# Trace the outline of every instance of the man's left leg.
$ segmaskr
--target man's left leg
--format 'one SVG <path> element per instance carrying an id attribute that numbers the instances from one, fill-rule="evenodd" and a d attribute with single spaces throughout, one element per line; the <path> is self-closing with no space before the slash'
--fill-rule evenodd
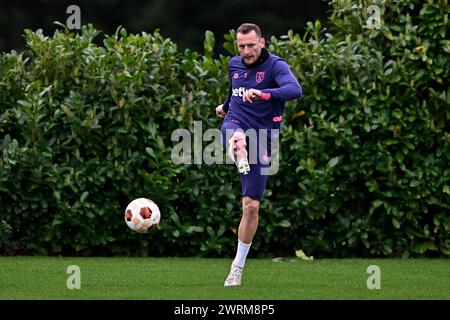
<path id="1" fill-rule="evenodd" d="M 265 137 L 254 136 L 249 136 L 250 171 L 245 174 L 241 174 L 242 200 L 243 213 L 238 230 L 238 239 L 237 252 L 232 264 L 230 272 L 225 282 L 224 286 L 235 286 L 241 284 L 242 273 L 249 250 L 258 226 L 259 216 L 259 205 L 264 193 L 268 177 L 268 169 L 270 164 L 270 160 L 267 156 L 270 152 L 270 145 L 264 144 L 268 139 Z M 257 156 L 256 163 L 252 163 L 252 154 Z M 261 145 L 258 143 L 260 138 L 264 139 Z"/>
<path id="2" fill-rule="evenodd" d="M 245 195 L 242 199 L 243 215 L 239 226 L 238 233 L 238 237 L 240 241 L 247 244 L 251 243 L 256 232 L 258 225 L 259 215 L 258 217 L 259 209 L 259 201 L 252 199 Z"/>
<path id="3" fill-rule="evenodd" d="M 264 192 L 268 176 L 260 174 L 261 165 L 252 165 L 249 174 L 245 175 L 241 175 L 242 191 L 242 204 L 243 212 L 238 231 L 238 242 L 236 255 L 233 261 L 230 272 L 225 282 L 224 286 L 236 286 L 241 284 L 242 273 L 245 265 L 245 262 L 258 226 L 259 216 L 259 204 Z"/>
<path id="4" fill-rule="evenodd" d="M 258 226 L 258 222 L 259 218 L 258 214 L 259 210 L 259 201 L 251 199 L 245 195 L 242 199 L 243 213 L 239 226 L 238 233 L 238 241 L 237 252 L 234 260 L 233 260 L 230 272 L 225 282 L 224 286 L 235 286 L 241 284 L 242 273 L 249 250 Z"/>

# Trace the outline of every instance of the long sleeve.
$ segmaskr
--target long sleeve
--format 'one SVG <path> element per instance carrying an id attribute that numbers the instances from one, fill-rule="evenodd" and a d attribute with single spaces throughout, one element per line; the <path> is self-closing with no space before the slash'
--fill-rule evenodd
<path id="1" fill-rule="evenodd" d="M 287 101 L 295 99 L 301 97 L 302 93 L 302 89 L 300 85 L 295 77 L 292 73 L 288 64 L 281 60 L 276 62 L 273 68 L 273 72 L 275 81 L 279 87 L 275 88 L 265 89 L 261 92 L 265 94 L 270 94 L 270 100 L 275 99 L 283 101 Z"/>
<path id="2" fill-rule="evenodd" d="M 232 89 L 231 78 L 230 80 L 229 89 L 227 97 L 224 103 L 223 104 L 222 109 L 224 112 L 228 112 L 229 108 L 230 100 L 231 102 Z"/>

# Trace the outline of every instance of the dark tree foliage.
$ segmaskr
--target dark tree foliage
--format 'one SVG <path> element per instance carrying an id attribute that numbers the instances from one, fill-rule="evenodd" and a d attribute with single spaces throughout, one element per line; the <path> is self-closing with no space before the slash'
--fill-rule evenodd
<path id="1" fill-rule="evenodd" d="M 58 21 L 65 23 L 69 15 L 65 12 L 68 6 L 74 4 L 80 7 L 82 24 L 91 23 L 105 34 L 113 34 L 118 26 L 122 26 L 130 32 L 137 33 L 142 31 L 151 32 L 158 28 L 164 37 L 169 37 L 182 49 L 189 48 L 197 50 L 202 49 L 204 30 L 210 30 L 216 34 L 225 34 L 231 29 L 236 29 L 242 22 L 253 22 L 261 25 L 265 36 L 280 36 L 290 29 L 300 33 L 304 28 L 306 21 L 319 19 L 324 20 L 328 5 L 327 1 L 309 0 L 304 1 L 288 0 L 277 1 L 269 0 L 248 1 L 232 0 L 209 1 L 191 0 L 133 0 L 125 1 L 113 0 L 109 1 L 93 0 L 67 0 L 63 1 L 51 0 L 40 0 L 32 1 L 16 0 L 3 4 L 0 13 L 0 51 L 9 51 L 13 49 L 22 49 L 26 46 L 22 34 L 25 27 L 34 30 L 41 28 L 47 35 L 57 29 L 53 22 Z"/>

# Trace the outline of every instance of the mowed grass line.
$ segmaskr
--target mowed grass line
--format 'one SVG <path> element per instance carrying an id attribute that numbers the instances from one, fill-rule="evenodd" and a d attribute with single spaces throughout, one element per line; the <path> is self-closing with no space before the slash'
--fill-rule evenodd
<path id="1" fill-rule="evenodd" d="M 173 258 L 124 258 L 26 257 L 0 257 L 0 299 L 128 299 L 209 300 L 248 299 L 252 300 L 269 299 L 277 300 L 326 299 L 450 299 L 450 259 L 328 259 L 308 261 L 297 259 L 285 259 L 279 262 L 274 262 L 270 259 L 248 259 L 241 287 L 223 287 L 224 280 L 228 272 L 231 259 Z M 366 283 L 371 274 L 366 273 L 369 265 L 376 265 L 380 267 L 381 275 L 381 290 L 368 290 Z M 67 280 L 71 275 L 66 272 L 69 265 L 77 265 L 81 272 L 81 289 L 67 289 Z"/>

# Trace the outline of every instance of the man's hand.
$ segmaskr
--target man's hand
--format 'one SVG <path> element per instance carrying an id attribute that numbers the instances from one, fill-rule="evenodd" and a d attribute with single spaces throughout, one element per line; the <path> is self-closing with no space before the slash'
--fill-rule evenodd
<path id="1" fill-rule="evenodd" d="M 250 89 L 245 92 L 244 91 L 243 100 L 245 102 L 249 101 L 248 102 L 252 103 L 255 101 L 263 100 L 262 99 L 262 94 L 260 90 L 254 89 Z"/>
<path id="2" fill-rule="evenodd" d="M 223 118 L 226 114 L 225 110 L 224 112 L 223 109 L 223 104 L 222 104 L 218 106 L 217 106 L 215 110 L 216 112 L 216 116 L 220 118 Z"/>

